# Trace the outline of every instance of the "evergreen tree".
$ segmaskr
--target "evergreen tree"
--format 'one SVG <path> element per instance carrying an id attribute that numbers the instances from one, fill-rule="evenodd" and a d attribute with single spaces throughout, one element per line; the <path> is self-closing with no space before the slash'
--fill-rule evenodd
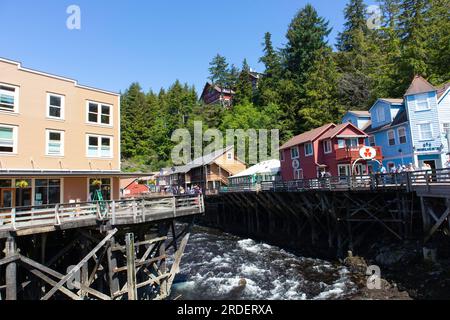
<path id="1" fill-rule="evenodd" d="M 236 92 L 234 100 L 234 104 L 247 104 L 251 102 L 253 97 L 253 87 L 250 76 L 250 68 L 248 64 L 246 59 L 244 59 L 242 67 L 237 83 L 236 88 Z"/>
<path id="2" fill-rule="evenodd" d="M 343 52 L 358 51 L 362 51 L 361 44 L 361 40 L 368 34 L 367 17 L 366 6 L 362 0 L 350 0 L 345 9 L 345 13 L 344 14 L 346 21 L 344 25 L 344 32 L 339 33 L 337 41 L 337 47 L 339 51 Z"/>

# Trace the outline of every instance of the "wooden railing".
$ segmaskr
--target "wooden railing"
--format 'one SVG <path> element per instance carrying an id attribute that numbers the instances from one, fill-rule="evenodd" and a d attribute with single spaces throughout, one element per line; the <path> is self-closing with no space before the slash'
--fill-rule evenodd
<path id="1" fill-rule="evenodd" d="M 254 184 L 250 183 L 244 183 L 227 187 L 220 190 L 221 193 L 272 191 L 297 192 L 312 190 L 334 191 L 345 190 L 369 190 L 392 189 L 402 189 L 409 192 L 413 191 L 418 187 L 438 185 L 449 189 L 450 195 L 450 169 L 439 169 L 435 170 L 406 172 L 395 174 L 380 174 L 334 177 L 311 179 L 305 179 L 285 182 L 277 181 L 268 181 Z"/>
<path id="2" fill-rule="evenodd" d="M 181 213 L 188 211 L 194 213 L 204 213 L 204 201 L 202 195 L 187 195 L 187 196 L 134 199 L 115 201 L 85 202 L 81 203 L 59 204 L 51 206 L 15 207 L 17 208 L 0 208 L 0 231 L 21 229 L 34 227 L 51 226 L 60 226 L 66 223 L 71 223 L 84 220 L 110 220 L 114 226 L 121 218 L 131 218 L 134 223 L 138 223 L 145 220 L 146 216 L 154 214 L 169 214 L 174 217 Z"/>
<path id="3" fill-rule="evenodd" d="M 352 161 L 360 158 L 360 149 L 364 147 L 365 146 L 360 146 L 357 148 L 341 148 L 336 150 L 336 160 L 350 160 Z M 378 146 L 375 146 L 374 149 L 376 150 L 377 154 L 375 158 L 375 159 L 380 160 L 384 159 L 383 158 L 382 153 L 382 148 Z"/>

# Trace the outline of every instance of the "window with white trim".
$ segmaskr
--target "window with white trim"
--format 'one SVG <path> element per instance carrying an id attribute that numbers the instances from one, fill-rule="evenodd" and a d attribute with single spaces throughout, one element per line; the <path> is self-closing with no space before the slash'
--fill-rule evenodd
<path id="1" fill-rule="evenodd" d="M 343 139 L 339 139 L 338 142 L 338 148 L 341 149 L 345 148 L 346 146 L 346 141 Z"/>
<path id="2" fill-rule="evenodd" d="M 324 149 L 324 153 L 327 154 L 331 153 L 332 151 L 332 144 L 331 140 L 327 140 L 323 142 Z"/>
<path id="3" fill-rule="evenodd" d="M 299 157 L 299 151 L 298 147 L 293 147 L 295 148 L 291 148 L 291 159 L 298 159 Z"/>
<path id="4" fill-rule="evenodd" d="M 385 112 L 384 107 L 378 107 L 376 110 L 377 118 L 378 122 L 384 122 L 385 120 Z"/>
<path id="5" fill-rule="evenodd" d="M 112 125 L 112 116 L 111 112 L 112 108 L 110 105 L 93 102 L 88 102 L 87 107 L 87 119 L 88 123 L 103 125 Z"/>
<path id="6" fill-rule="evenodd" d="M 432 126 L 431 123 L 421 123 L 423 124 L 418 124 L 419 133 L 420 137 L 420 140 L 432 140 L 433 138 Z"/>
<path id="7" fill-rule="evenodd" d="M 399 140 L 400 144 L 405 144 L 407 143 L 406 130 L 404 127 L 400 127 L 399 129 L 398 127 L 398 132 Z"/>
<path id="8" fill-rule="evenodd" d="M 87 135 L 87 156 L 97 158 L 112 158 L 113 155 L 112 150 L 112 137 L 105 136 L 91 135 Z"/>
<path id="9" fill-rule="evenodd" d="M 395 136 L 395 132 L 393 130 L 389 130 L 387 133 L 388 137 L 388 142 L 389 146 L 392 146 L 396 144 Z"/>
<path id="10" fill-rule="evenodd" d="M 19 89 L 18 87 L 4 84 L 0 83 L 0 110 L 5 111 L 13 112 L 17 113 L 18 111 L 18 107 Z"/>
<path id="11" fill-rule="evenodd" d="M 64 104 L 65 98 L 64 96 L 50 93 L 47 93 L 47 117 L 57 119 L 64 119 Z"/>
<path id="12" fill-rule="evenodd" d="M 46 155 L 51 156 L 63 156 L 64 154 L 64 133 L 63 131 L 53 130 L 46 130 L 46 140 L 47 142 Z"/>
<path id="13" fill-rule="evenodd" d="M 294 170 L 294 180 L 299 180 L 303 179 L 304 175 L 303 177 L 303 169 L 298 169 Z"/>
<path id="14" fill-rule="evenodd" d="M 313 154 L 313 147 L 312 143 L 306 143 L 304 146 L 305 152 L 305 156 L 312 156 Z"/>
<path id="15" fill-rule="evenodd" d="M 421 111 L 430 110 L 431 108 L 428 95 L 426 92 L 425 94 L 421 94 L 416 96 L 415 101 L 416 107 L 416 111 Z"/>
<path id="16" fill-rule="evenodd" d="M 10 126 L 0 125 L 0 153 L 17 153 L 17 127 L 13 126 Z"/>
<path id="17" fill-rule="evenodd" d="M 369 145 L 372 147 L 376 146 L 376 142 L 375 137 L 374 135 L 370 136 L 369 137 Z"/>

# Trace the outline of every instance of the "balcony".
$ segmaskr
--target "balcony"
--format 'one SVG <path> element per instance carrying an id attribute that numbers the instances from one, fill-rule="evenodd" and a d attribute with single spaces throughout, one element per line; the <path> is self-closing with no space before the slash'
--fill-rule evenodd
<path id="1" fill-rule="evenodd" d="M 360 154 L 359 153 L 360 149 L 365 146 L 363 146 L 362 145 L 357 148 L 347 148 L 337 149 L 336 152 L 336 160 L 341 161 L 348 160 L 346 161 L 352 162 L 360 158 Z M 382 155 L 382 151 L 381 147 L 377 146 L 374 147 L 375 151 L 376 150 L 377 154 L 375 158 L 377 160 L 382 161 L 383 157 Z"/>

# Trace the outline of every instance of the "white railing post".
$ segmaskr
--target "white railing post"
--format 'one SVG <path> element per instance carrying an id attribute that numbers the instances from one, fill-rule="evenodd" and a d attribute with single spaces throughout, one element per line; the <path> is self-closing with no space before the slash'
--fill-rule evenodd
<path id="1" fill-rule="evenodd" d="M 16 208 L 12 208 L 11 213 L 11 222 L 13 230 L 16 230 Z"/>
<path id="2" fill-rule="evenodd" d="M 134 200 L 132 204 L 133 219 L 135 223 L 136 222 L 137 212 L 137 204 L 135 200 Z"/>
<path id="3" fill-rule="evenodd" d="M 96 203 L 96 214 L 99 220 L 100 219 L 101 219 L 100 205 L 98 200 Z"/>
<path id="4" fill-rule="evenodd" d="M 61 205 L 57 204 L 55 206 L 55 225 L 59 225 L 57 226 L 61 225 L 61 223 L 59 213 L 59 206 Z"/>
<path id="5" fill-rule="evenodd" d="M 111 207 L 112 220 L 112 224 L 115 225 L 116 223 L 116 203 L 114 199 L 111 203 L 112 209 Z"/>
<path id="6" fill-rule="evenodd" d="M 175 218 L 176 216 L 176 197 L 173 197 L 172 199 L 173 215 Z"/>
<path id="7" fill-rule="evenodd" d="M 143 199 L 139 200 L 141 201 L 141 212 L 142 222 L 144 222 L 145 218 L 144 219 L 145 215 L 145 200 Z"/>

